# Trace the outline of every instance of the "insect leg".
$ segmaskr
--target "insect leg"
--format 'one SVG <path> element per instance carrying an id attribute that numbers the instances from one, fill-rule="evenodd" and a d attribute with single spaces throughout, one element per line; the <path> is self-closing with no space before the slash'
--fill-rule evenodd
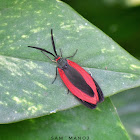
<path id="1" fill-rule="evenodd" d="M 51 61 L 55 62 L 57 61 L 53 60 L 46 54 L 42 51 L 41 51 L 44 55 L 48 57 Z"/>
<path id="2" fill-rule="evenodd" d="M 69 88 L 67 93 L 68 95 L 69 93 Z"/>
<path id="3" fill-rule="evenodd" d="M 56 74 L 54 79 L 52 83 L 52 85 L 55 81 L 57 77 L 57 66 L 56 68 Z"/>
<path id="4" fill-rule="evenodd" d="M 78 48 L 72 56 L 69 56 L 65 58 L 70 58 L 75 56 L 78 50 Z"/>

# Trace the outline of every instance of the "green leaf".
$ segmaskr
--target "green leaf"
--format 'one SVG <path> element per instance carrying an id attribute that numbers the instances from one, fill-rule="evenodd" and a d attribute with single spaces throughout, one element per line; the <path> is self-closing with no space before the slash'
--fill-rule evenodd
<path id="1" fill-rule="evenodd" d="M 140 108 L 139 110 L 140 106 L 140 87 L 132 89 L 125 91 L 124 91 L 121 93 L 111 97 L 112 100 L 116 107 L 119 114 L 121 120 L 130 136 L 135 140 L 139 140 L 140 138 Z"/>
<path id="2" fill-rule="evenodd" d="M 49 140 L 62 138 L 64 140 L 73 139 L 77 139 L 81 137 L 81 139 L 85 139 L 83 138 L 94 140 L 92 139 L 101 140 L 102 138 L 105 140 L 116 140 L 120 139 L 123 140 L 127 140 L 130 138 L 129 137 L 121 122 L 120 121 L 116 111 L 112 105 L 109 98 L 106 98 L 105 103 L 104 101 L 103 105 L 100 104 L 96 110 L 89 110 L 89 109 L 82 106 L 71 109 L 47 116 L 42 117 L 35 119 L 28 120 L 16 123 L 17 124 L 0 125 L 0 133 L 1 131 L 0 139 L 7 140 L 8 138 L 13 139 L 27 140 L 36 139 L 42 140 L 47 139 Z M 8 135 L 4 135 L 7 134 L 8 132 Z"/>
<path id="3" fill-rule="evenodd" d="M 28 118 L 36 117 L 52 113 L 72 107 L 79 104 L 75 98 L 70 94 L 66 94 L 67 90 L 60 79 L 60 77 L 56 80 L 54 84 L 51 84 L 54 78 L 55 69 L 53 65 L 48 63 L 39 61 L 23 60 L 15 58 L 7 57 L 1 57 L 0 62 L 2 76 L 1 74 L 1 78 L 1 107 L 0 113 L 2 116 L 0 119 L 1 123 L 6 123 L 13 122 Z M 91 68 L 85 69 L 90 73 L 92 73 L 95 78 L 101 86 L 106 97 L 117 92 L 128 88 L 133 87 L 138 85 L 140 81 L 134 74 L 122 73 L 110 71 Z M 112 87 L 110 85 L 113 83 Z"/>
<path id="4" fill-rule="evenodd" d="M 1 12 L 0 35 L 1 44 L 0 46 L 1 50 L 0 55 L 0 86 L 1 90 L 0 113 L 3 117 L 0 117 L 0 123 L 8 123 L 41 116 L 69 108 L 79 104 L 71 94 L 67 95 L 67 90 L 61 81 L 59 77 L 53 85 L 50 83 L 53 81 L 55 73 L 55 65 L 38 51 L 27 47 L 29 45 L 42 47 L 50 51 L 53 51 L 50 36 L 50 29 L 53 27 L 56 46 L 57 50 L 62 49 L 64 53 L 64 57 L 71 55 L 78 49 L 78 53 L 72 60 L 86 68 L 87 71 L 92 74 L 92 75 L 101 87 L 105 96 L 109 96 L 126 89 L 136 87 L 140 85 L 140 62 L 129 54 L 105 34 L 74 11 L 67 5 L 60 1 L 51 0 L 33 2 L 35 1 L 21 1 L 16 2 L 12 1 L 2 1 L 0 7 Z"/>

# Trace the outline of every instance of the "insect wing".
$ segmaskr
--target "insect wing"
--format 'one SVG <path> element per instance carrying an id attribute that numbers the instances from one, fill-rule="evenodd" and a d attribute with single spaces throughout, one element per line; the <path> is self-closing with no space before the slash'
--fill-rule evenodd
<path id="1" fill-rule="evenodd" d="M 58 67 L 58 71 L 60 75 L 60 76 L 64 83 L 71 92 L 73 94 L 82 102 L 87 106 L 87 105 L 92 106 L 89 104 L 93 104 L 93 106 L 92 107 L 97 104 L 98 101 L 99 103 L 99 98 L 98 93 L 96 87 L 96 85 L 93 79 L 84 69 L 74 62 L 69 60 L 67 60 L 68 64 L 68 68 L 63 70 L 59 68 Z M 84 82 L 81 78 L 82 77 L 84 80 Z M 80 75 L 82 76 L 80 78 Z M 75 79 L 76 75 L 77 77 Z M 79 75 L 79 78 L 78 76 L 77 75 Z"/>

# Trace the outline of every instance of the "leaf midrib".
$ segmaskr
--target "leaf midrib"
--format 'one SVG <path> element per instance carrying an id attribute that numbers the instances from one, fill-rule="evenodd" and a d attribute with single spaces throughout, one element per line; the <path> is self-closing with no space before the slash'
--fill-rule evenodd
<path id="1" fill-rule="evenodd" d="M 26 60 L 32 61 L 41 62 L 48 63 L 54 65 L 53 63 L 48 62 L 40 60 L 32 59 L 19 57 L 8 56 L 7 54 L 7 56 L 3 55 L 0 55 L 0 56 L 5 57 L 17 59 Z M 93 69 L 91 68 L 98 70 L 100 70 L 108 72 L 112 72 L 123 74 L 133 74 L 137 76 L 140 76 L 140 74 L 133 73 L 127 72 L 123 72 L 119 71 L 119 73 L 118 71 L 108 70 L 100 69 L 92 67 L 93 68 L 89 67 L 85 67 L 83 66 L 81 67 L 86 68 Z"/>

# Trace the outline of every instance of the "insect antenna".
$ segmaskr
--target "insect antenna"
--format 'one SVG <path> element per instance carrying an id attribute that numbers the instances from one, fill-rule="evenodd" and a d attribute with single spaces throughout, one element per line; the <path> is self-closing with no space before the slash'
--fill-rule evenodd
<path id="1" fill-rule="evenodd" d="M 57 61 L 53 60 L 46 54 L 44 52 L 48 53 L 55 57 L 55 55 L 48 51 L 44 49 L 36 47 L 31 46 L 27 46 L 33 48 L 34 48 L 39 50 L 52 61 L 55 62 Z"/>
<path id="2" fill-rule="evenodd" d="M 55 57 L 56 56 L 52 53 L 44 49 L 32 46 L 27 46 L 29 47 L 37 49 L 42 51 L 43 52 L 49 53 L 50 54 Z"/>
<path id="3" fill-rule="evenodd" d="M 53 29 L 51 29 L 51 37 L 53 49 L 57 57 L 57 54 L 54 41 L 53 36 Z"/>

